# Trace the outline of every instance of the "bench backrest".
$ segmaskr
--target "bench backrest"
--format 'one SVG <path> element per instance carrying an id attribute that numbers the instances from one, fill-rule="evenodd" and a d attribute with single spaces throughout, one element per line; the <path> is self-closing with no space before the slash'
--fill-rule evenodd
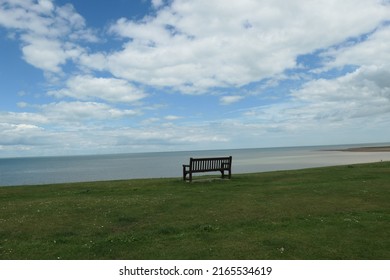
<path id="1" fill-rule="evenodd" d="M 232 158 L 231 156 L 229 157 L 207 158 L 190 158 L 190 170 L 193 171 L 219 171 L 223 169 L 224 170 L 230 170 L 231 168 Z"/>

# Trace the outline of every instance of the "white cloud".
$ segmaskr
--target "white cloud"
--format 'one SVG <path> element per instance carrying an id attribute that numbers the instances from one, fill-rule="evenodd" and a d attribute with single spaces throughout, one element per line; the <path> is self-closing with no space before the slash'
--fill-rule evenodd
<path id="1" fill-rule="evenodd" d="M 119 122 L 126 121 L 141 114 L 139 110 L 118 109 L 102 103 L 90 102 L 77 102 L 61 102 L 42 105 L 24 105 L 28 108 L 37 110 L 35 113 L 0 112 L 0 145 L 2 152 L 2 156 L 15 156 L 21 151 L 26 155 L 53 155 L 72 154 L 95 153 L 102 149 L 107 149 L 107 151 L 115 151 L 115 141 L 111 141 L 113 137 L 110 133 L 114 131 L 116 135 L 120 135 L 125 128 L 117 128 Z"/>
<path id="2" fill-rule="evenodd" d="M 44 131 L 42 128 L 35 125 L 27 124 L 14 124 L 0 123 L 0 146 L 32 146 L 39 145 L 45 142 L 44 135 Z"/>
<path id="3" fill-rule="evenodd" d="M 0 112 L 0 117 L 2 125 L 20 126 L 18 125 L 48 127 L 67 128 L 74 126 L 76 123 L 80 125 L 88 125 L 90 121 L 101 124 L 99 125 L 105 125 L 116 120 L 126 118 L 131 118 L 141 114 L 140 110 L 120 109 L 116 108 L 103 103 L 91 102 L 79 102 L 81 101 L 68 102 L 62 101 L 57 103 L 52 103 L 41 105 L 34 105 L 24 104 L 24 108 L 31 108 L 36 110 L 36 113 L 19 112 Z"/>
<path id="4" fill-rule="evenodd" d="M 165 116 L 164 119 L 169 121 L 173 121 L 181 119 L 182 117 L 174 115 L 167 115 L 169 116 Z"/>
<path id="5" fill-rule="evenodd" d="M 206 125 L 185 127 L 178 125 L 163 126 L 154 125 L 150 126 L 137 128 L 130 128 L 118 130 L 112 130 L 105 132 L 105 137 L 114 139 L 123 146 L 127 146 L 130 149 L 134 149 L 134 146 L 149 150 L 161 150 L 162 147 L 169 150 L 176 150 L 184 147 L 191 146 L 192 148 L 203 149 L 215 147 L 215 148 L 220 147 L 221 143 L 227 142 L 230 139 L 223 133 L 217 132 L 209 133 L 216 128 Z"/>
<path id="6" fill-rule="evenodd" d="M 74 42 L 81 40 L 92 42 L 96 42 L 98 40 L 91 30 L 85 27 L 85 20 L 74 10 L 73 6 L 69 4 L 62 6 L 54 6 L 53 2 L 48 0 L 35 1 L 29 0 L 22 1 L 16 0 L 9 0 L 0 2 L 0 25 L 17 32 L 20 36 L 22 43 L 23 58 L 31 65 L 44 71 L 58 73 L 62 71 L 61 67 L 69 60 L 73 60 L 82 54 L 83 48 Z"/>
<path id="7" fill-rule="evenodd" d="M 164 0 L 151 0 L 152 4 L 153 7 L 155 8 L 159 8 L 164 4 Z"/>
<path id="8" fill-rule="evenodd" d="M 229 105 L 237 102 L 243 99 L 245 97 L 237 95 L 232 95 L 230 96 L 225 96 L 221 97 L 220 102 L 223 105 Z"/>
<path id="9" fill-rule="evenodd" d="M 235 126 L 235 131 L 239 132 L 237 139 L 241 138 L 263 139 L 263 144 L 273 145 L 271 139 L 280 138 L 275 144 L 283 142 L 283 137 L 288 141 L 289 145 L 304 145 L 323 144 L 325 140 L 330 144 L 334 144 L 346 142 L 370 142 L 387 141 L 388 135 L 386 127 L 390 119 L 390 87 L 389 80 L 385 78 L 390 76 L 387 68 L 369 67 L 362 67 L 353 72 L 337 78 L 328 80 L 324 79 L 313 80 L 307 83 L 301 88 L 292 92 L 291 99 L 277 104 L 265 105 L 244 110 L 239 115 L 234 121 L 227 122 L 228 126 Z"/>
<path id="10" fill-rule="evenodd" d="M 370 67 L 363 67 L 351 73 L 333 80 L 326 80 L 322 79 L 309 82 L 304 87 L 293 94 L 298 99 L 308 104 L 305 107 L 306 112 L 312 108 L 318 119 L 326 118 L 329 120 L 341 120 L 355 118 L 378 116 L 390 113 L 390 83 L 388 77 L 390 77 L 390 73 L 386 68 Z"/>
<path id="11" fill-rule="evenodd" d="M 122 50 L 107 56 L 107 69 L 119 77 L 155 86 L 170 86 L 185 92 L 200 92 L 216 87 L 240 86 L 282 73 L 286 69 L 296 67 L 296 56 L 343 42 L 347 38 L 371 31 L 382 21 L 389 17 L 389 8 L 374 1 L 363 0 L 302 2 L 298 1 L 239 1 L 226 4 L 226 1 L 187 1 L 177 0 L 157 13 L 156 17 L 147 17 L 139 22 L 121 19 L 111 27 L 111 31 L 129 40 Z"/>
<path id="12" fill-rule="evenodd" d="M 215 87 L 241 86 L 281 74 L 287 69 L 296 67 L 296 56 L 343 42 L 347 38 L 357 36 L 373 30 L 383 21 L 389 18 L 389 6 L 375 1 L 365 0 L 327 1 L 323 0 L 309 3 L 298 0 L 292 1 L 259 1 L 247 0 L 229 3 L 221 0 L 209 1 L 192 1 L 176 0 L 158 10 L 156 16 L 146 16 L 142 21 L 134 21 L 123 18 L 111 26 L 110 31 L 128 40 L 120 51 L 90 53 L 75 42 L 82 39 L 93 42 L 98 40 L 91 30 L 86 28 L 86 23 L 82 16 L 75 11 L 72 5 L 54 6 L 52 1 L 13 0 L 4 2 L 0 9 L 0 25 L 16 30 L 23 35 L 23 56 L 27 62 L 45 71 L 59 73 L 69 59 L 78 65 L 100 71 L 109 70 L 114 76 L 131 81 L 159 87 L 172 87 L 177 90 L 188 93 L 203 93 Z M 165 2 L 161 0 L 152 0 L 153 7 L 161 7 Z M 339 56 L 339 65 L 349 59 Z"/>
<path id="13" fill-rule="evenodd" d="M 390 47 L 388 43 L 390 40 L 390 25 L 386 25 L 381 27 L 373 33 L 369 35 L 365 41 L 353 44 L 347 44 L 337 49 L 331 49 L 323 55 L 329 56 L 331 60 L 326 65 L 327 68 L 336 67 L 341 67 L 345 65 L 366 65 L 390 66 Z"/>
<path id="14" fill-rule="evenodd" d="M 38 0 L 38 4 L 41 8 L 41 9 L 47 13 L 48 12 L 53 11 L 54 7 L 54 6 L 51 0 Z"/>
<path id="15" fill-rule="evenodd" d="M 223 132 L 215 131 L 215 127 L 211 125 L 199 125 L 188 127 L 183 127 L 179 125 L 162 126 L 157 123 L 139 127 L 125 126 L 118 127 L 103 124 L 90 125 L 84 120 L 100 118 L 112 117 L 112 113 L 104 113 L 104 106 L 93 104 L 84 104 L 77 108 L 79 104 L 53 104 L 42 110 L 51 122 L 56 124 L 54 130 L 49 124 L 41 127 L 29 124 L 8 124 L 0 123 L 0 146 L 3 146 L 3 152 L 10 152 L 20 149 L 29 150 L 29 154 L 73 154 L 121 152 L 157 151 L 166 150 L 174 150 L 186 148 L 195 149 L 220 148 L 222 143 L 228 142 L 229 138 Z M 102 114 L 98 117 L 92 115 L 96 109 Z M 93 107 L 86 111 L 81 109 L 89 106 Z M 80 123 L 72 122 L 81 119 Z"/>
<path id="16" fill-rule="evenodd" d="M 85 123 L 91 120 L 94 121 L 102 121 L 108 122 L 119 118 L 136 116 L 140 112 L 133 110 L 120 110 L 112 107 L 106 104 L 94 102 L 82 102 L 76 101 L 74 102 L 66 102 L 52 103 L 44 105 L 39 106 L 39 108 L 42 112 L 42 114 L 48 118 L 52 124 L 55 124 L 59 126 L 64 125 L 70 122 L 74 122 Z"/>
<path id="17" fill-rule="evenodd" d="M 56 72 L 62 71 L 60 65 L 64 64 L 68 58 L 68 56 L 65 51 L 64 51 L 60 42 L 55 40 L 38 37 L 29 36 L 23 36 L 25 40 L 28 44 L 22 48 L 23 54 L 24 59 L 30 64 L 36 67 L 45 71 Z"/>
<path id="18" fill-rule="evenodd" d="M 133 103 L 146 97 L 146 94 L 142 92 L 125 80 L 112 78 L 99 78 L 91 76 L 74 76 L 67 81 L 65 89 L 55 91 L 51 91 L 47 94 L 60 98 L 65 97 L 71 97 L 80 100 L 91 100 L 98 99 L 111 102 L 124 103 Z"/>
<path id="19" fill-rule="evenodd" d="M 48 121 L 47 117 L 37 113 L 21 112 L 1 112 L 0 110 L 0 119 L 2 124 L 13 125 L 25 124 L 32 125 L 44 124 L 48 122 Z M 29 105 L 25 104 L 24 103 L 25 107 Z"/>

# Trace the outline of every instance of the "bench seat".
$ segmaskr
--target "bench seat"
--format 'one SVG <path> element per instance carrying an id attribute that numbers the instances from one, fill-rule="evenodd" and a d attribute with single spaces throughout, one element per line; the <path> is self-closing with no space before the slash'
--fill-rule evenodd
<path id="1" fill-rule="evenodd" d="M 190 158 L 189 164 L 183 164 L 183 181 L 189 180 L 191 183 L 193 173 L 213 172 L 220 171 L 223 179 L 225 176 L 225 171 L 228 172 L 228 177 L 230 180 L 231 176 L 232 156 L 227 157 L 203 158 Z M 188 179 L 186 178 L 189 174 Z"/>

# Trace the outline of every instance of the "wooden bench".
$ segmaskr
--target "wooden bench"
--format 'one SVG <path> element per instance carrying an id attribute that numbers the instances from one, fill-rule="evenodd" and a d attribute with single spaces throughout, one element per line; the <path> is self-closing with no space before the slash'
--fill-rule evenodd
<path id="1" fill-rule="evenodd" d="M 213 172 L 217 171 L 221 172 L 222 178 L 226 177 L 225 176 L 225 171 L 229 172 L 228 173 L 228 177 L 230 180 L 231 176 L 232 156 L 228 157 L 205 158 L 190 158 L 190 161 L 188 165 L 183 164 L 183 180 L 186 181 L 187 179 L 187 173 L 189 176 L 188 180 L 191 182 L 193 173 Z"/>

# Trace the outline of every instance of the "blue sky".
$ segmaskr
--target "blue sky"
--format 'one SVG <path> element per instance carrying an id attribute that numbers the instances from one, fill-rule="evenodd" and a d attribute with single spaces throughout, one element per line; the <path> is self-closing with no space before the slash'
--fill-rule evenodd
<path id="1" fill-rule="evenodd" d="M 390 1 L 358 0 L 320 0 L 316 1 L 248 0 L 239 1 L 209 0 L 205 1 L 169 0 L 0 0 L 0 157 L 163 151 L 336 144 L 389 142 L 390 104 Z"/>

